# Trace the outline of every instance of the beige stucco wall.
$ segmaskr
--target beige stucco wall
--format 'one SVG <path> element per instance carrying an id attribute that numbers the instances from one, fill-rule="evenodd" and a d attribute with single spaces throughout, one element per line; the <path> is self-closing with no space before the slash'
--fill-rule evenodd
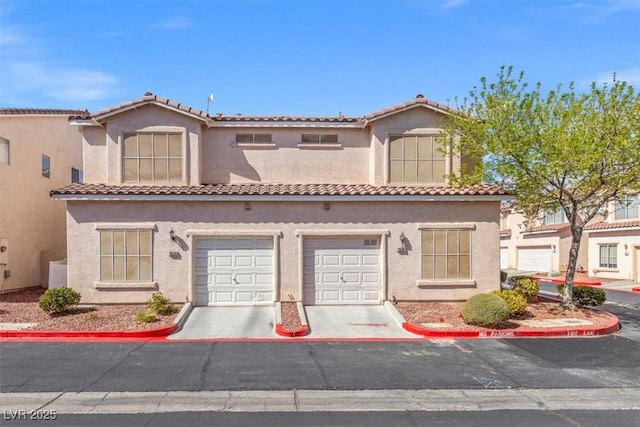
<path id="1" fill-rule="evenodd" d="M 592 232 L 588 234 L 588 247 L 584 247 L 587 252 L 589 261 L 588 268 L 589 275 L 594 277 L 627 280 L 632 280 L 640 283 L 640 232 L 636 230 L 634 231 L 626 230 L 626 231 Z M 601 268 L 599 265 L 599 244 L 613 244 L 617 245 L 617 268 Z"/>
<path id="2" fill-rule="evenodd" d="M 71 182 L 71 167 L 82 170 L 82 136 L 79 128 L 69 126 L 67 114 L 53 115 L 38 114 L 30 115 L 11 115 L 0 115 L 0 137 L 10 140 L 10 165 L 0 165 L 0 239 L 6 241 L 7 251 L 3 254 L 6 258 L 7 266 L 0 266 L 0 288 L 5 291 L 47 284 L 41 278 L 47 277 L 46 271 L 41 271 L 41 252 L 48 251 L 66 252 L 67 247 L 65 217 L 65 202 L 51 200 L 48 192 Z M 50 157 L 51 178 L 42 177 L 41 158 L 43 154 Z M 10 270 L 11 278 L 4 279 L 4 268 Z"/>
<path id="3" fill-rule="evenodd" d="M 362 129 L 316 128 L 279 128 L 275 127 L 223 128 L 216 127 L 205 131 L 202 162 L 203 166 L 202 177 L 204 183 L 236 183 L 253 182 L 276 183 L 339 183 L 362 184 L 368 183 L 369 153 L 367 135 Z M 338 134 L 338 144 L 300 144 L 302 133 Z M 235 133 L 256 133 L 272 135 L 272 144 L 247 143 L 243 144 L 235 144 Z"/>
<path id="4" fill-rule="evenodd" d="M 158 289 L 175 301 L 193 300 L 193 285 L 191 275 L 193 264 L 193 238 L 210 232 L 253 233 L 258 236 L 278 234 L 279 255 L 277 262 L 276 299 L 285 299 L 290 293 L 296 301 L 302 298 L 300 238 L 308 231 L 330 235 L 381 235 L 386 241 L 387 252 L 381 256 L 386 264 L 384 283 L 384 299 L 413 300 L 463 300 L 474 294 L 497 289 L 499 285 L 498 265 L 499 231 L 498 202 L 476 202 L 471 210 L 463 208 L 468 202 L 330 202 L 330 210 L 325 210 L 324 203 L 317 201 L 274 202 L 252 201 L 250 210 L 246 209 L 245 202 L 106 202 L 68 201 L 68 218 L 69 240 L 75 242 L 69 258 L 69 284 L 81 293 L 84 302 L 114 303 L 119 302 L 144 302 L 154 290 L 96 290 L 95 285 L 99 278 L 99 234 L 95 224 L 112 225 L 116 228 L 124 224 L 142 224 L 153 229 L 153 277 Z M 420 271 L 420 231 L 417 224 L 443 224 L 472 226 L 472 264 L 474 285 L 457 286 L 453 284 L 442 283 L 419 287 Z M 407 237 L 410 249 L 405 255 L 397 252 L 400 232 Z M 176 242 L 170 241 L 169 232 L 173 228 L 178 238 Z M 170 257 L 169 251 L 180 251 L 180 258 Z"/>

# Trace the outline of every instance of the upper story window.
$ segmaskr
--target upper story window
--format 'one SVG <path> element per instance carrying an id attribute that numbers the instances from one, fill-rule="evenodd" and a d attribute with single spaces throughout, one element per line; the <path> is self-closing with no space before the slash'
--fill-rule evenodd
<path id="1" fill-rule="evenodd" d="M 338 143 L 338 134 L 322 134 L 314 133 L 312 134 L 301 134 L 301 143 Z"/>
<path id="2" fill-rule="evenodd" d="M 2 138 L 0 138 L 0 164 L 9 165 L 10 163 L 10 153 L 9 149 L 10 147 L 9 140 Z"/>
<path id="3" fill-rule="evenodd" d="M 243 133 L 239 133 L 235 135 L 235 143 L 272 143 L 272 134 L 265 134 Z"/>
<path id="4" fill-rule="evenodd" d="M 565 213 L 563 209 L 559 209 L 556 211 L 545 211 L 543 214 L 543 224 L 549 225 L 554 224 L 561 224 L 565 222 Z"/>
<path id="5" fill-rule="evenodd" d="M 442 138 L 436 135 L 400 135 L 390 137 L 389 178 L 389 183 L 406 184 L 445 184 L 446 164 L 445 154 L 442 150 Z"/>
<path id="6" fill-rule="evenodd" d="M 151 133 L 124 134 L 123 161 L 124 169 L 123 182 L 181 182 L 183 178 L 182 135 L 169 133 Z"/>
<path id="7" fill-rule="evenodd" d="M 71 170 L 71 181 L 72 183 L 81 182 L 83 181 L 83 172 L 80 170 L 72 167 Z"/>
<path id="8" fill-rule="evenodd" d="M 50 178 L 50 157 L 46 155 L 43 154 L 41 160 L 41 173 L 43 177 Z"/>
<path id="9" fill-rule="evenodd" d="M 636 219 L 638 218 L 638 196 L 633 196 L 617 202 L 615 204 L 615 220 Z"/>

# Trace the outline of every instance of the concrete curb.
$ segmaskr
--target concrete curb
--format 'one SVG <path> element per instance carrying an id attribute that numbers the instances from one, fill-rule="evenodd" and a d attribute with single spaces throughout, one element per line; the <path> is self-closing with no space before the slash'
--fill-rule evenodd
<path id="1" fill-rule="evenodd" d="M 476 331 L 450 330 L 449 331 L 432 329 L 409 323 L 403 320 L 402 326 L 406 330 L 415 334 L 430 338 L 467 338 L 471 339 L 478 338 L 540 338 L 563 337 L 591 337 L 611 334 L 617 332 L 620 328 L 619 318 L 611 313 L 605 312 L 610 318 L 609 323 L 602 327 L 555 328 L 541 329 L 511 329 Z"/>
<path id="2" fill-rule="evenodd" d="M 302 302 L 296 302 L 297 309 L 300 317 L 301 322 L 301 326 L 298 330 L 294 331 L 290 331 L 285 329 L 282 324 L 281 313 L 281 302 L 276 302 L 275 307 L 276 313 L 275 311 L 276 321 L 275 330 L 276 334 L 286 337 L 299 337 L 307 335 L 309 331 L 308 327 L 308 323 L 305 312 L 303 306 Z"/>
<path id="3" fill-rule="evenodd" d="M 145 339 L 154 339 L 163 338 L 175 332 L 184 325 L 192 309 L 192 303 L 186 303 L 176 317 L 176 321 L 173 323 L 164 327 L 140 331 L 126 331 L 122 330 L 114 331 L 28 331 L 16 330 L 0 331 L 0 340 L 5 339 L 26 339 L 69 340 L 95 339 L 114 340 L 132 339 L 136 340 Z"/>

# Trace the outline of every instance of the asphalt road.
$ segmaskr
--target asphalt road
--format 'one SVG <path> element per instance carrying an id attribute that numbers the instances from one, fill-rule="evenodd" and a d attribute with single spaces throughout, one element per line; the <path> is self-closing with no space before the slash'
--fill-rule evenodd
<path id="1" fill-rule="evenodd" d="M 329 391 L 348 393 L 323 410 L 299 412 L 297 396 L 293 410 L 256 409 L 234 412 L 225 407 L 220 410 L 207 409 L 188 411 L 167 409 L 161 413 L 106 413 L 97 415 L 61 413 L 49 425 L 327 425 L 470 425 L 577 426 L 606 425 L 637 426 L 640 415 L 637 405 L 616 410 L 616 397 L 625 402 L 640 392 L 640 311 L 635 301 L 618 301 L 611 297 L 606 309 L 620 316 L 624 328 L 616 335 L 588 338 L 448 340 L 427 340 L 420 342 L 280 342 L 54 343 L 2 342 L 0 347 L 0 402 L 11 409 L 22 408 L 41 408 L 43 403 L 27 406 L 27 402 L 43 396 L 44 402 L 86 398 L 83 408 L 100 407 L 108 398 L 117 399 L 117 392 L 135 392 L 136 398 L 183 392 L 189 403 L 211 393 L 256 393 L 265 399 L 278 393 Z M 399 401 L 398 409 L 388 408 L 372 412 L 359 412 L 368 404 L 361 393 L 391 393 L 387 399 L 412 391 L 432 391 L 435 395 L 463 392 L 459 400 L 445 400 L 453 410 L 444 405 L 439 411 L 415 410 Z M 507 398 L 497 399 L 493 392 L 503 392 L 513 397 L 526 392 L 539 393 L 541 399 L 558 404 L 554 407 L 532 398 L 541 407 L 532 409 L 528 403 L 509 407 Z M 42 421 L 14 420 L 15 414 L 3 412 L 0 424 L 42 425 Z M 354 396 L 353 407 L 335 408 L 349 402 L 348 396 Z M 416 404 L 427 402 L 417 398 Z M 583 404 L 578 409 L 572 403 Z"/>

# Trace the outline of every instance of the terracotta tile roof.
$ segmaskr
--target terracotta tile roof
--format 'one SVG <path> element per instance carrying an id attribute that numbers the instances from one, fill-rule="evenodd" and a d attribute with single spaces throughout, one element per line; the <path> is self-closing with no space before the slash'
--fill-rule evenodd
<path id="1" fill-rule="evenodd" d="M 484 184 L 460 188 L 443 186 L 438 187 L 424 186 L 376 186 L 365 184 L 266 184 L 261 183 L 251 184 L 209 184 L 198 186 L 173 186 L 115 185 L 76 183 L 51 191 L 51 195 L 85 195 L 89 196 L 110 195 L 156 195 L 160 196 L 169 195 L 209 196 L 242 195 L 252 196 L 263 195 L 297 196 L 301 195 L 320 196 L 354 196 L 430 196 L 509 196 L 508 192 L 500 187 Z"/>
<path id="2" fill-rule="evenodd" d="M 100 120 L 115 113 L 137 107 L 147 104 L 158 104 L 172 108 L 201 119 L 208 117 L 206 113 L 200 110 L 189 107 L 162 97 L 157 96 L 149 92 L 148 92 L 141 98 L 124 102 L 114 106 L 98 111 L 97 113 L 86 116 L 75 117 L 81 119 L 88 119 L 92 118 L 96 120 Z"/>
<path id="3" fill-rule="evenodd" d="M 640 219 L 635 220 L 620 221 L 610 222 L 600 222 L 588 225 L 583 229 L 586 231 L 600 231 L 616 229 L 621 229 L 636 228 L 640 227 Z"/>
<path id="4" fill-rule="evenodd" d="M 244 122 L 248 121 L 253 122 L 320 122 L 343 123 L 357 123 L 363 120 L 359 118 L 341 116 L 331 117 L 319 117 L 297 116 L 290 116 L 286 115 L 282 116 L 252 116 L 234 115 L 232 116 L 217 114 L 210 119 L 214 121 L 225 122 Z"/>
<path id="5" fill-rule="evenodd" d="M 555 232 L 559 232 L 564 230 L 570 228 L 570 224 L 566 223 L 560 224 L 540 225 L 538 226 L 530 227 L 524 230 L 524 233 L 534 233 Z"/>
<path id="6" fill-rule="evenodd" d="M 32 108 L 0 108 L 0 115 L 68 115 L 66 116 L 75 115 L 73 116 L 89 115 L 89 112 L 85 110 L 63 109 L 54 109 Z"/>
<path id="7" fill-rule="evenodd" d="M 85 120 L 94 119 L 99 121 L 119 112 L 147 104 L 163 105 L 183 112 L 199 119 L 205 119 L 211 122 L 225 122 L 229 123 L 238 122 L 305 122 L 328 123 L 367 123 L 420 105 L 447 112 L 457 113 L 458 111 L 443 104 L 428 100 L 421 95 L 409 101 L 395 105 L 391 107 L 368 114 L 362 117 L 348 117 L 340 115 L 332 117 L 327 116 L 321 117 L 286 115 L 254 116 L 245 116 L 240 114 L 228 115 L 220 114 L 210 115 L 204 112 L 147 92 L 142 98 L 124 102 L 91 114 L 85 111 L 78 111 L 70 113 L 70 120 Z"/>
<path id="8" fill-rule="evenodd" d="M 459 114 L 459 111 L 446 105 L 442 104 L 426 99 L 422 94 L 418 94 L 414 99 L 377 111 L 365 115 L 364 119 L 370 122 L 389 115 L 417 106 L 423 106 L 451 113 Z"/>

